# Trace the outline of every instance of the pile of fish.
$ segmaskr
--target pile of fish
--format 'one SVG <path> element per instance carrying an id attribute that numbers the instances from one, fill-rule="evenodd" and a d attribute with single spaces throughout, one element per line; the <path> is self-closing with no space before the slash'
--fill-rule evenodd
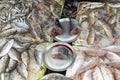
<path id="1" fill-rule="evenodd" d="M 59 14 L 61 10 L 61 6 L 63 6 L 59 4 L 53 0 L 48 1 L 46 0 L 2 0 L 4 1 L 0 1 L 0 80 L 37 80 L 41 78 L 44 74 L 46 69 L 44 65 L 42 63 L 42 53 L 43 53 L 45 48 L 49 43 L 52 39 L 51 38 L 47 33 L 46 29 L 50 27 L 53 22 L 56 17 L 59 18 Z"/>
<path id="2" fill-rule="evenodd" d="M 102 48 L 98 48 L 98 47 L 96 48 L 88 46 L 72 46 L 75 48 L 77 55 L 77 56 L 73 65 L 67 70 L 66 75 L 68 77 L 72 78 L 74 80 L 120 80 L 120 46 L 116 46 L 112 45 L 113 46 L 110 46 Z"/>
<path id="3" fill-rule="evenodd" d="M 74 46 L 77 56 L 75 61 L 73 65 L 67 70 L 66 75 L 66 76 L 71 78 L 74 80 L 120 80 L 120 21 L 120 3 L 113 4 L 111 3 L 99 3 L 81 2 L 79 6 L 77 17 L 77 19 L 81 25 L 82 31 L 81 29 L 81 33 L 77 40 L 74 43 L 73 41 Z"/>
<path id="4" fill-rule="evenodd" d="M 78 41 L 73 42 L 73 44 L 78 45 L 93 45 L 100 44 L 102 46 L 119 45 L 120 45 L 120 21 L 119 23 L 120 19 L 120 3 L 113 4 L 111 3 L 99 3 L 97 2 L 93 3 L 85 2 L 87 3 L 83 2 L 83 3 L 81 2 L 78 8 L 77 20 L 78 20 L 81 26 L 82 30 L 80 35 L 77 40 Z"/>

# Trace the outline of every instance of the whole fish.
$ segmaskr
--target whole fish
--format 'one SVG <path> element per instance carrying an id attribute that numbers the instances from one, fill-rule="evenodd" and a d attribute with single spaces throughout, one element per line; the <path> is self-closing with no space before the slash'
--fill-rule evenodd
<path id="1" fill-rule="evenodd" d="M 99 67 L 95 67 L 94 71 L 93 69 L 93 73 L 92 77 L 93 75 L 93 80 L 104 80 L 103 76 L 102 75 L 101 71 Z"/>
<path id="2" fill-rule="evenodd" d="M 110 51 L 106 52 L 109 54 L 106 54 L 106 58 L 107 58 L 112 61 L 119 61 L 120 60 L 120 56 L 119 56 L 116 54 L 112 52 L 108 52 Z"/>
<path id="3" fill-rule="evenodd" d="M 90 32 L 88 38 L 89 39 L 87 39 L 89 44 L 93 44 L 95 39 L 95 33 L 94 26 L 92 25 L 90 25 Z"/>
<path id="4" fill-rule="evenodd" d="M 11 48 L 9 52 L 8 53 L 8 54 L 10 57 L 11 58 L 14 60 L 15 60 L 21 63 L 22 58 L 21 60 L 21 54 L 17 52 L 14 48 Z"/>
<path id="5" fill-rule="evenodd" d="M 10 29 L 4 31 L 0 33 L 0 38 L 5 37 L 7 37 L 11 35 L 16 33 L 17 30 L 14 28 Z"/>
<path id="6" fill-rule="evenodd" d="M 21 42 L 30 43 L 30 42 L 34 42 L 36 40 L 33 38 L 20 35 L 15 35 L 14 38 L 15 39 Z"/>
<path id="7" fill-rule="evenodd" d="M 115 80 L 112 73 L 108 68 L 106 65 L 100 65 L 100 69 L 104 80 Z"/>
<path id="8" fill-rule="evenodd" d="M 36 51 L 34 54 L 35 58 L 37 64 L 41 65 L 42 63 L 42 54 L 44 53 Z"/>
<path id="9" fill-rule="evenodd" d="M 10 80 L 10 73 L 2 73 L 1 76 L 1 80 Z"/>
<path id="10" fill-rule="evenodd" d="M 114 53 L 120 53 L 120 46 L 110 45 L 112 46 L 109 46 L 102 49 L 104 49 Z"/>
<path id="11" fill-rule="evenodd" d="M 21 55 L 22 60 L 26 67 L 28 67 L 29 61 L 30 57 L 29 59 L 29 54 L 27 52 L 23 52 Z"/>
<path id="12" fill-rule="evenodd" d="M 3 56 L 0 60 L 0 65 L 1 63 L 0 70 L 0 74 L 3 73 L 4 73 L 9 61 L 9 57 L 10 56 L 7 55 Z"/>
<path id="13" fill-rule="evenodd" d="M 0 52 L 0 57 L 1 57 L 7 54 L 11 48 L 14 42 L 14 40 L 12 38 L 11 40 L 6 42 L 6 44 L 5 44 Z"/>
<path id="14" fill-rule="evenodd" d="M 120 69 L 120 61 L 109 61 L 111 62 L 107 62 L 106 65 L 116 68 Z"/>
<path id="15" fill-rule="evenodd" d="M 0 41 L 1 45 L 0 43 L 0 49 L 4 46 L 7 41 L 7 39 L 5 38 L 1 38 Z"/>
<path id="16" fill-rule="evenodd" d="M 89 70 L 85 72 L 83 76 L 83 80 L 92 80 L 92 76 L 93 70 Z"/>
<path id="17" fill-rule="evenodd" d="M 8 65 L 5 72 L 9 73 L 10 72 L 15 69 L 17 65 L 17 61 L 14 60 L 10 58 Z"/>
<path id="18" fill-rule="evenodd" d="M 17 70 L 20 75 L 26 79 L 27 79 L 28 75 L 28 72 L 25 65 L 23 63 L 19 63 L 17 66 Z"/>
<path id="19" fill-rule="evenodd" d="M 83 64 L 85 60 L 85 53 L 82 51 L 77 51 L 76 54 L 77 52 L 77 56 L 74 63 L 70 68 L 70 69 L 67 70 L 66 75 L 68 77 L 72 77 L 70 78 L 75 77 L 75 75 L 81 68 L 81 67 Z"/>

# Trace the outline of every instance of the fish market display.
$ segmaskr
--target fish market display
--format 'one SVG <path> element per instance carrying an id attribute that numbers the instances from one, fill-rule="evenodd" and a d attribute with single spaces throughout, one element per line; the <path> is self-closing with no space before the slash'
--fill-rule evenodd
<path id="1" fill-rule="evenodd" d="M 119 14 L 120 7 L 120 3 L 110 3 L 86 2 L 81 2 L 78 8 L 78 9 L 77 19 L 81 25 L 80 27 L 82 28 L 80 35 L 74 43 L 73 41 L 74 47 L 76 50 L 77 57 L 73 65 L 67 70 L 66 75 L 66 76 L 71 78 L 74 80 L 120 80 L 120 40 L 119 41 L 120 35 L 120 25 L 119 18 L 120 18 Z"/>
<path id="2" fill-rule="evenodd" d="M 44 51 L 46 46 L 52 42 L 52 38 L 48 35 L 47 31 L 48 29 L 55 20 L 55 19 L 60 17 L 62 8 L 63 7 L 62 4 L 58 4 L 55 0 L 46 1 L 48 0 L 2 0 L 4 1 L 0 1 L 0 64 L 0 80 L 38 80 L 45 74 L 46 68 L 43 63 L 42 60 L 42 54 Z"/>

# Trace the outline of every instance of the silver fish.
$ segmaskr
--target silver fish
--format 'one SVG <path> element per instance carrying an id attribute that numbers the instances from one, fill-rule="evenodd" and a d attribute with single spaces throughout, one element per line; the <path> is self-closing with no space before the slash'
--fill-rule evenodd
<path id="1" fill-rule="evenodd" d="M 27 79 L 28 75 L 28 72 L 25 65 L 23 63 L 19 63 L 17 66 L 17 70 L 20 75 L 26 79 Z"/>
<path id="2" fill-rule="evenodd" d="M 2 73 L 1 76 L 1 80 L 9 80 L 10 76 L 10 73 Z"/>
<path id="3" fill-rule="evenodd" d="M 9 63 L 6 69 L 6 72 L 10 72 L 15 69 L 17 65 L 17 61 L 14 60 L 10 58 Z"/>
<path id="4" fill-rule="evenodd" d="M 2 32 L 1 31 L 0 37 L 6 37 L 11 35 L 15 33 L 16 33 L 16 29 L 12 28 L 14 29 L 9 29 Z"/>
<path id="5" fill-rule="evenodd" d="M 0 65 L 1 63 L 0 70 L 0 74 L 4 72 L 5 72 L 5 70 L 8 64 L 9 60 L 9 57 L 10 56 L 7 55 L 3 56 L 0 60 Z"/>
<path id="6" fill-rule="evenodd" d="M 22 60 L 26 67 L 27 67 L 29 63 L 29 58 L 30 60 L 29 55 L 27 52 L 23 52 L 21 55 Z"/>
<path id="7" fill-rule="evenodd" d="M 34 54 L 36 62 L 37 62 L 37 64 L 41 65 L 42 63 L 42 55 L 43 53 L 36 51 Z"/>
<path id="8" fill-rule="evenodd" d="M 0 52 L 0 57 L 1 57 L 7 54 L 11 48 L 14 42 L 13 38 L 12 40 L 8 41 L 4 46 Z"/>
<path id="9" fill-rule="evenodd" d="M 22 58 L 21 60 L 21 54 L 17 52 L 14 48 L 11 48 L 9 52 L 8 53 L 8 54 L 10 57 L 11 58 L 14 60 L 16 60 L 21 63 Z"/>
<path id="10" fill-rule="evenodd" d="M 30 43 L 30 42 L 34 42 L 36 40 L 34 38 L 22 36 L 23 35 L 15 35 L 14 38 L 15 39 L 21 42 Z"/>

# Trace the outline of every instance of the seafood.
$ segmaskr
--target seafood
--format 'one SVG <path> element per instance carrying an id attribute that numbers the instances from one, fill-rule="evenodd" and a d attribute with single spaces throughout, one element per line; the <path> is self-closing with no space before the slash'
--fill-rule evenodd
<path id="1" fill-rule="evenodd" d="M 30 60 L 29 55 L 27 52 L 23 52 L 21 55 L 22 60 L 26 67 L 27 67 L 29 63 L 29 58 Z"/>
<path id="2" fill-rule="evenodd" d="M 0 60 L 0 65 L 1 63 L 0 70 L 0 74 L 5 72 L 5 70 L 9 61 L 9 57 L 10 56 L 7 55 L 3 56 Z"/>
<path id="3" fill-rule="evenodd" d="M 14 60 L 19 61 L 17 62 L 21 62 L 22 58 L 21 60 L 20 52 L 19 54 L 14 48 L 11 48 L 9 52 L 8 53 L 8 54 L 10 57 L 11 58 Z"/>
<path id="4" fill-rule="evenodd" d="M 114 69 L 115 80 L 120 80 L 120 70 L 116 69 Z"/>
<path id="5" fill-rule="evenodd" d="M 5 44 L 0 53 L 0 57 L 1 57 L 7 54 L 11 48 L 14 42 L 14 40 L 13 39 L 9 41 Z"/>
<path id="6" fill-rule="evenodd" d="M 17 61 L 14 60 L 10 58 L 9 63 L 7 67 L 5 72 L 10 72 L 15 69 L 17 65 Z"/>
<path id="7" fill-rule="evenodd" d="M 93 74 L 93 80 L 104 80 L 103 76 L 102 75 L 101 71 L 99 67 L 95 67 Z"/>

